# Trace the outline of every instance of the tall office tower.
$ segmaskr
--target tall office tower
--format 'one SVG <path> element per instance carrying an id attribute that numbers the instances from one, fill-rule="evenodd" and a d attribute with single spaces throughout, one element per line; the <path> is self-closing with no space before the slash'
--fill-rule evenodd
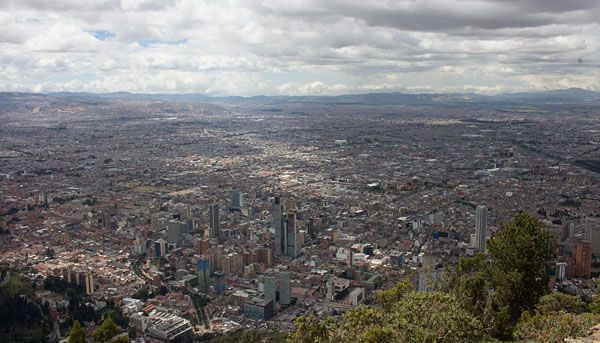
<path id="1" fill-rule="evenodd" d="M 592 229 L 593 226 L 591 221 L 587 218 L 585 223 L 584 230 L 584 240 L 587 241 L 591 242 L 593 234 Z"/>
<path id="2" fill-rule="evenodd" d="M 566 278 L 567 264 L 568 263 L 562 262 L 557 262 L 555 266 L 555 275 L 556 281 L 560 282 Z"/>
<path id="3" fill-rule="evenodd" d="M 270 267 L 272 264 L 272 250 L 269 248 L 264 248 L 264 247 L 259 249 L 257 253 L 257 257 L 258 263 L 264 263 L 266 267 Z"/>
<path id="4" fill-rule="evenodd" d="M 586 231 L 590 230 L 590 238 L 592 249 L 592 254 L 595 255 L 600 255 L 600 228 L 598 225 L 596 220 L 589 217 L 586 220 Z"/>
<path id="5" fill-rule="evenodd" d="M 209 248 L 209 253 L 211 272 L 213 272 L 217 270 L 222 270 L 223 251 L 223 247 L 224 246 L 220 245 L 218 246 Z"/>
<path id="6" fill-rule="evenodd" d="M 232 208 L 237 209 L 242 209 L 243 205 L 243 192 L 240 190 L 234 190 L 232 194 Z"/>
<path id="7" fill-rule="evenodd" d="M 220 295 L 224 294 L 226 290 L 226 277 L 224 272 L 219 270 L 218 270 L 214 272 L 214 288 L 217 294 Z"/>
<path id="8" fill-rule="evenodd" d="M 280 303 L 282 306 L 286 306 L 291 304 L 291 300 L 290 293 L 291 289 L 290 282 L 290 272 L 288 271 L 280 271 L 279 275 L 280 287 Z"/>
<path id="9" fill-rule="evenodd" d="M 286 255 L 295 258 L 299 255 L 300 251 L 299 237 L 297 225 L 296 220 L 296 210 L 289 210 L 286 217 L 285 225 L 286 247 Z"/>
<path id="10" fill-rule="evenodd" d="M 168 230 L 167 235 L 167 240 L 169 244 L 179 244 L 182 236 L 185 231 L 186 227 L 186 223 L 180 221 L 175 219 L 173 219 L 169 221 L 167 226 Z"/>
<path id="11" fill-rule="evenodd" d="M 197 244 L 197 252 L 201 255 L 207 255 L 210 245 L 210 239 L 208 238 L 201 238 L 203 239 L 198 239 Z"/>
<path id="12" fill-rule="evenodd" d="M 275 240 L 275 252 L 277 256 L 285 255 L 286 247 L 286 242 L 285 238 L 283 217 L 284 207 L 281 201 L 280 197 L 275 197 L 274 202 L 274 210 L 273 208 L 274 218 Z"/>
<path id="13" fill-rule="evenodd" d="M 581 241 L 576 245 L 575 264 L 575 272 L 573 276 L 580 278 L 585 278 L 589 279 L 591 275 L 592 251 L 591 247 L 591 243 L 586 241 Z"/>
<path id="14" fill-rule="evenodd" d="M 264 281 L 264 290 L 265 298 L 269 298 L 273 300 L 273 303 L 277 302 L 276 301 L 275 276 L 265 276 Z"/>
<path id="15" fill-rule="evenodd" d="M 164 257 L 168 252 L 168 245 L 167 241 L 161 238 L 162 239 L 158 239 L 155 243 L 155 257 Z"/>
<path id="16" fill-rule="evenodd" d="M 476 212 L 476 249 L 480 252 L 485 254 L 486 250 L 487 221 L 487 207 L 482 205 L 478 205 Z"/>
<path id="17" fill-rule="evenodd" d="M 198 260 L 197 263 L 198 283 L 198 287 L 205 290 L 208 290 L 210 283 L 210 262 L 209 258 L 205 256 L 201 256 Z"/>
<path id="18" fill-rule="evenodd" d="M 209 205 L 209 228 L 210 226 L 212 232 L 212 236 L 216 237 L 220 237 L 219 220 L 219 208 L 218 203 L 214 203 Z"/>

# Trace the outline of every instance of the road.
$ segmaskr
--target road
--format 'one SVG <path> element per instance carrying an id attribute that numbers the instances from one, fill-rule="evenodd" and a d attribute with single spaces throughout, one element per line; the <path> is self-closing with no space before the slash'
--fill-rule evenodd
<path id="1" fill-rule="evenodd" d="M 56 321 L 54 321 L 53 324 L 53 330 L 49 336 L 48 337 L 48 343 L 52 343 L 58 340 L 56 339 L 59 338 L 59 330 L 58 325 Z"/>
<path id="2" fill-rule="evenodd" d="M 7 271 L 5 276 L 3 280 L 0 283 L 0 287 L 4 286 L 8 281 L 10 278 L 10 273 L 11 272 Z"/>

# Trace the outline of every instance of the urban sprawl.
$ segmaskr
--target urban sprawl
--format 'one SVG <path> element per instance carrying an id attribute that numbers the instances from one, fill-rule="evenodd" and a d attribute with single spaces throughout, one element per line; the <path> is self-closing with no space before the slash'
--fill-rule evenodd
<path id="1" fill-rule="evenodd" d="M 486 240 L 519 211 L 530 212 L 557 239 L 558 257 L 549 267 L 553 274 L 549 287 L 591 300 L 596 288 L 600 254 L 600 118 L 585 111 L 559 107 L 532 108 L 428 105 L 381 105 L 301 103 L 229 105 L 13 94 L 4 93 L 0 130 L 0 262 L 13 266 L 29 266 L 32 281 L 54 277 L 85 289 L 86 302 L 97 310 L 111 302 L 127 316 L 140 341 L 175 340 L 184 335 L 228 332 L 248 328 L 290 329 L 295 318 L 310 315 L 320 318 L 341 313 L 372 298 L 375 292 L 408 277 L 418 291 L 426 292 L 462 257 L 486 252 Z M 44 289 L 39 281 L 35 296 L 47 301 L 57 322 L 67 319 L 69 297 Z M 201 307 L 196 299 L 208 299 Z M 155 296 L 139 297 L 141 291 Z"/>

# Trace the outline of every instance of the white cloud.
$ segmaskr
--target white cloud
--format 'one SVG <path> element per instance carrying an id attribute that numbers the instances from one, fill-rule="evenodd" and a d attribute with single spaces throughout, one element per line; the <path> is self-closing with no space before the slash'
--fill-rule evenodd
<path id="1" fill-rule="evenodd" d="M 510 1 L 472 0 L 466 4 L 458 0 L 386 1 L 251 1 L 200 1 L 108 0 L 104 1 L 46 0 L 8 0 L 0 3 L 0 90 L 50 91 L 61 90 L 104 92 L 121 91 L 144 92 L 194 92 L 222 95 L 289 94 L 338 94 L 346 92 L 402 90 L 411 92 L 457 90 L 491 93 L 508 89 L 541 89 L 572 86 L 600 90 L 597 71 L 600 64 L 600 4 L 588 1 L 568 3 L 538 0 Z M 110 38 L 101 41 L 94 36 L 96 31 L 106 31 Z"/>

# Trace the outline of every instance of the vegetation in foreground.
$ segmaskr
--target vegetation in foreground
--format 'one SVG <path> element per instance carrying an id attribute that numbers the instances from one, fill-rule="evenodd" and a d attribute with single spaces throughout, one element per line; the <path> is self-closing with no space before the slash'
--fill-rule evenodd
<path id="1" fill-rule="evenodd" d="M 5 284 L 0 287 L 0 342 L 44 342 L 51 331 L 51 322 L 47 306 L 36 301 L 31 283 L 25 278 L 19 276 L 17 272 L 3 267 L 2 275 L 9 278 Z"/>
<path id="2" fill-rule="evenodd" d="M 395 288 L 378 292 L 373 306 L 360 305 L 343 314 L 340 319 L 332 318 L 318 320 L 313 317 L 300 317 L 295 322 L 296 328 L 287 336 L 288 343 L 353 342 L 369 343 L 398 342 L 408 343 L 417 342 L 482 342 L 505 341 L 534 342 L 563 342 L 565 338 L 584 336 L 588 329 L 600 321 L 600 298 L 596 297 L 593 303 L 588 306 L 577 297 L 556 293 L 546 295 L 547 276 L 545 263 L 554 258 L 556 249 L 553 237 L 541 228 L 540 221 L 526 213 L 516 214 L 513 221 L 501 224 L 499 233 L 488 241 L 489 261 L 481 254 L 471 258 L 462 258 L 450 275 L 437 285 L 434 291 L 427 293 L 416 293 L 407 281 L 399 282 Z"/>

